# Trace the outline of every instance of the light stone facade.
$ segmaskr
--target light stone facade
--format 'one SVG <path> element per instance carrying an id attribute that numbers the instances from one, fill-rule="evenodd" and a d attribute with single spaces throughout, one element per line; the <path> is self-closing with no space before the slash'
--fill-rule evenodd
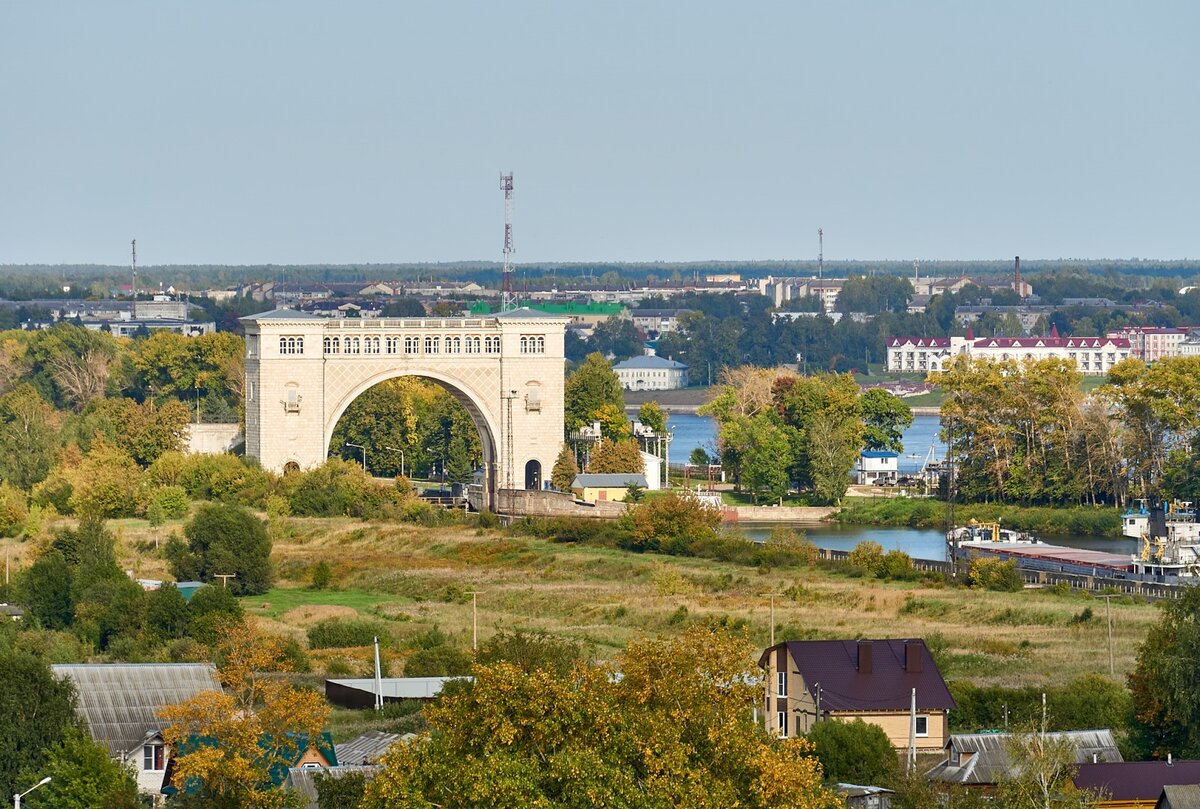
<path id="1" fill-rule="evenodd" d="M 543 488 L 562 444 L 564 432 L 564 330 L 569 319 L 526 309 L 474 318 L 331 320 L 299 311 L 280 309 L 242 319 L 246 330 L 246 453 L 273 471 L 310 468 L 324 462 L 337 421 L 356 397 L 380 382 L 402 376 L 421 376 L 442 386 L 464 405 L 479 432 L 484 459 L 483 482 L 487 506 L 494 504 L 496 489 Z"/>

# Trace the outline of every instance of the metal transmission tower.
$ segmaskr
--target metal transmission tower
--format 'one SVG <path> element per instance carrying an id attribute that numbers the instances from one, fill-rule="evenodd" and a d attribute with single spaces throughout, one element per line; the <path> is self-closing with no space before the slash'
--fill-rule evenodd
<path id="1" fill-rule="evenodd" d="M 131 241 L 131 300 L 136 300 L 136 238 Z"/>
<path id="2" fill-rule="evenodd" d="M 503 254 L 504 258 L 501 311 L 508 311 L 515 308 L 515 301 L 513 296 L 511 275 L 512 271 L 511 257 L 514 250 L 512 232 L 512 211 L 513 173 L 501 174 L 500 186 L 504 193 L 505 217 Z"/>
<path id="3" fill-rule="evenodd" d="M 818 228 L 819 245 L 818 266 L 818 278 L 823 279 L 823 228 Z"/>

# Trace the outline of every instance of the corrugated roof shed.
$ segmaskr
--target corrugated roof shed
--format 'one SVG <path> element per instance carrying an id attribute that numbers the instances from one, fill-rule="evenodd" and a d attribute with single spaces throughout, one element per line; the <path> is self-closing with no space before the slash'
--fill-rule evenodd
<path id="1" fill-rule="evenodd" d="M 968 784 L 996 784 L 1010 769 L 1007 743 L 1013 734 L 996 733 L 992 734 L 954 734 L 946 745 L 947 759 L 926 773 L 928 779 L 947 783 Z M 1111 730 L 1105 729 L 1046 733 L 1049 738 L 1067 740 L 1075 750 L 1075 763 L 1080 764 L 1092 761 L 1094 755 L 1100 762 L 1123 762 Z"/>
<path id="2" fill-rule="evenodd" d="M 1075 785 L 1081 789 L 1103 790 L 1111 801 L 1157 800 L 1166 785 L 1195 784 L 1200 783 L 1200 760 L 1175 760 L 1169 764 L 1165 761 L 1148 761 L 1092 764 L 1081 764 L 1075 778 Z"/>
<path id="3" fill-rule="evenodd" d="M 183 702 L 205 691 L 222 690 L 212 664 L 75 664 L 51 666 L 56 677 L 69 679 L 74 683 L 78 696 L 78 711 L 96 741 L 106 746 L 113 757 L 121 756 L 140 746 L 148 734 L 162 730 L 166 725 L 157 715 L 160 709 Z"/>
<path id="4" fill-rule="evenodd" d="M 407 734 L 403 735 L 378 731 L 369 731 L 347 742 L 335 745 L 335 749 L 338 760 L 341 765 L 364 765 L 377 764 L 386 752 L 397 742 L 414 738 L 416 734 Z"/>
<path id="5" fill-rule="evenodd" d="M 1190 784 L 1188 785 L 1165 785 L 1161 797 L 1156 805 L 1156 809 L 1200 809 L 1200 785 Z"/>
<path id="6" fill-rule="evenodd" d="M 362 774 L 368 781 L 383 769 L 378 766 L 339 766 L 328 768 L 314 768 L 294 767 L 289 769 L 283 785 L 285 790 L 297 793 L 304 799 L 301 805 L 306 809 L 318 809 L 318 793 L 316 777 L 328 777 L 336 779 L 351 775 Z"/>

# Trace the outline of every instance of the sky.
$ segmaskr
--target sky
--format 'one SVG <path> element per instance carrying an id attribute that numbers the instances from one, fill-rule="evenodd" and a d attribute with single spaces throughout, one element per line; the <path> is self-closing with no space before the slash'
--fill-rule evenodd
<path id="1" fill-rule="evenodd" d="M 517 262 L 815 259 L 820 226 L 827 259 L 1198 258 L 1200 233 L 1200 4 L 1193 2 L 834 2 L 623 2 L 252 1 L 248 0 L 63 2 L 0 0 L 0 263 L 125 263 L 134 237 L 142 264 L 366 263 L 501 259 L 503 219 L 500 171 L 514 171 L 514 231 Z"/>

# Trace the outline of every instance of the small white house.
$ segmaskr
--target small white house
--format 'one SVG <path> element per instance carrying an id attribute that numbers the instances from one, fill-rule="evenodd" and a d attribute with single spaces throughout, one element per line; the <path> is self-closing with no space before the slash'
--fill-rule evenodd
<path id="1" fill-rule="evenodd" d="M 648 490 L 658 490 L 662 488 L 663 468 L 663 460 L 652 453 L 641 451 L 644 467 L 644 473 L 647 483 Z"/>
<path id="2" fill-rule="evenodd" d="M 862 485 L 887 484 L 895 484 L 898 477 L 898 453 L 891 451 L 866 450 L 861 453 L 857 473 L 858 483 Z"/>
<path id="3" fill-rule="evenodd" d="M 633 357 L 615 365 L 613 369 L 624 388 L 631 391 L 648 390 L 670 390 L 688 387 L 688 367 L 681 363 L 660 356 L 639 356 Z"/>

